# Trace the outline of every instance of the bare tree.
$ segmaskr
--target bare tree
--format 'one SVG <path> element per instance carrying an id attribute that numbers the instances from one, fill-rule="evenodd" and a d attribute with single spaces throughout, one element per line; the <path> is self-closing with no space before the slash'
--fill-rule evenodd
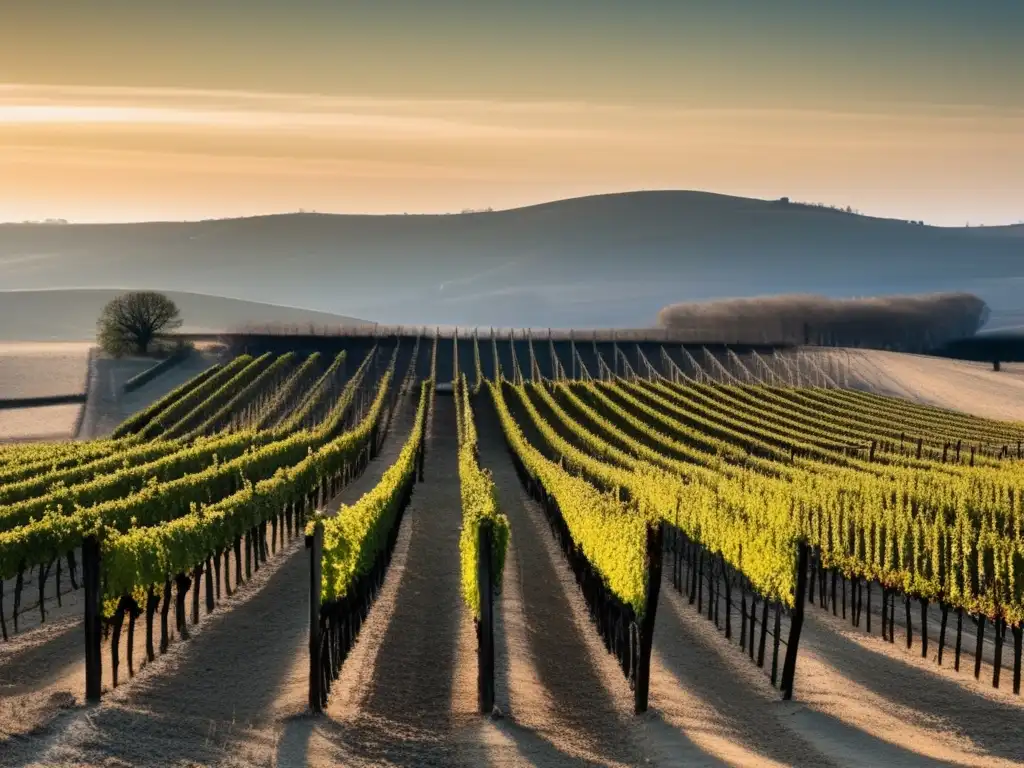
<path id="1" fill-rule="evenodd" d="M 146 355 L 154 338 L 159 334 L 175 330 L 182 325 L 179 310 L 173 301 L 163 294 L 148 291 L 126 293 L 113 299 L 104 308 L 98 321 L 98 339 L 102 348 L 111 354 L 118 356 L 129 353 Z"/>

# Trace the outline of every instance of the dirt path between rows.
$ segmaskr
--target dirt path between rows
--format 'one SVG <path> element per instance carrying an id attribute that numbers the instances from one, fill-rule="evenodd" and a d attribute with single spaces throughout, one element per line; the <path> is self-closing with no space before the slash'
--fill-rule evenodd
<path id="1" fill-rule="evenodd" d="M 555 543 L 549 527 L 540 509 L 525 495 L 511 462 L 494 408 L 487 395 L 476 398 L 481 466 L 492 471 L 502 509 L 510 520 L 512 536 L 505 588 L 500 607 L 504 630 L 498 651 L 498 664 L 505 667 L 510 723 L 501 730 L 513 743 L 523 763 L 627 765 L 643 764 L 645 757 L 632 721 L 632 696 L 627 683 L 589 621 L 588 612 L 569 569 Z"/>
<path id="2" fill-rule="evenodd" d="M 644 729 L 644 753 L 657 765 L 837 765 L 848 766 L 1020 765 L 1024 750 L 1017 733 L 1007 733 L 1023 712 L 1020 701 L 1006 690 L 990 693 L 966 690 L 963 681 L 948 680 L 949 672 L 904 656 L 903 649 L 866 637 L 816 608 L 809 607 L 797 669 L 797 701 L 786 702 L 748 658 L 672 588 L 666 572 L 655 632 L 651 690 L 651 712 L 639 719 Z M 537 434 L 526 425 L 527 438 L 537 440 Z M 737 613 L 732 626 L 740 627 Z"/>
<path id="3" fill-rule="evenodd" d="M 294 722 L 282 741 L 292 744 L 278 765 L 360 765 L 447 766 L 467 764 L 462 753 L 467 727 L 473 724 L 472 708 L 465 705 L 467 695 L 475 698 L 475 637 L 467 638 L 463 628 L 472 626 L 462 607 L 459 586 L 459 535 L 461 516 L 454 403 L 450 396 L 437 396 L 428 435 L 424 482 L 416 485 L 384 587 L 333 690 L 326 717 Z"/>

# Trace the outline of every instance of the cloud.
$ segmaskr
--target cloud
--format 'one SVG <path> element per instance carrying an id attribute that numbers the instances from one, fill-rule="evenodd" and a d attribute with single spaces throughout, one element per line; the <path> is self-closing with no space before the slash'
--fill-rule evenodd
<path id="1" fill-rule="evenodd" d="M 8 267 L 23 264 L 30 264 L 54 258 L 52 254 L 39 253 L 37 254 L 24 254 L 6 257 L 0 257 L 0 267 Z"/>
<path id="2" fill-rule="evenodd" d="M 0 128 L 61 126 L 106 127 L 113 130 L 159 128 L 183 131 L 240 131 L 287 136 L 299 133 L 323 135 L 338 138 L 510 141 L 562 142 L 584 140 L 613 143 L 641 136 L 686 143 L 700 136 L 766 144 L 806 141 L 808 135 L 819 135 L 821 141 L 843 143 L 843 135 L 858 137 L 863 141 L 892 141 L 897 134 L 906 136 L 993 131 L 1017 136 L 1024 127 L 1024 110 L 994 110 L 971 106 L 908 104 L 894 110 L 891 105 L 868 105 L 849 111 L 775 108 L 708 108 L 651 103 L 638 105 L 558 101 L 546 102 L 486 100 L 369 98 L 314 94 L 168 88 L 141 88 L 0 84 Z"/>
<path id="3" fill-rule="evenodd" d="M 200 90 L 33 86 L 0 84 L 0 127 L 72 126 L 147 127 L 264 132 L 280 134 L 301 133 L 324 133 L 333 137 L 442 139 L 447 140 L 474 139 L 495 140 L 510 139 L 577 140 L 600 133 L 581 124 L 557 124 L 557 120 L 537 120 L 538 114 L 545 112 L 555 118 L 576 112 L 580 108 L 562 104 L 503 105 L 496 102 L 366 99 L 235 91 L 204 91 Z"/>
<path id="4" fill-rule="evenodd" d="M 822 200 L 874 213 L 949 223 L 1019 219 L 1020 178 L 1024 178 L 1024 110 L 924 104 L 859 106 L 855 109 L 710 108 L 695 104 L 350 97 L 342 95 L 169 88 L 0 84 L 0 199 L 6 200 L 3 216 L 15 219 L 61 216 L 75 220 L 120 220 L 153 215 L 194 218 L 305 208 L 370 212 L 440 212 L 487 206 L 501 209 L 544 200 L 604 192 L 646 189 L 701 189 L 748 197 Z"/>

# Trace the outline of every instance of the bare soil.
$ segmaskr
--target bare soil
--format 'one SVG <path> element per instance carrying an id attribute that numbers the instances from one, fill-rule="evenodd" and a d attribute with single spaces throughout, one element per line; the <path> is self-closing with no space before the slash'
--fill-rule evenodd
<path id="1" fill-rule="evenodd" d="M 79 404 L 27 408 L 0 409 L 0 442 L 8 441 L 15 442 L 58 441 L 73 439 L 77 421 L 83 406 Z"/>
<path id="2" fill-rule="evenodd" d="M 0 399 L 36 397 L 76 394 L 84 392 L 88 373 L 87 364 L 91 343 L 57 342 L 0 342 Z"/>
<path id="3" fill-rule="evenodd" d="M 860 387 L 885 394 L 994 419 L 1024 422 L 1024 366 L 1006 366 L 998 373 L 988 364 L 874 350 L 849 350 L 851 371 Z"/>

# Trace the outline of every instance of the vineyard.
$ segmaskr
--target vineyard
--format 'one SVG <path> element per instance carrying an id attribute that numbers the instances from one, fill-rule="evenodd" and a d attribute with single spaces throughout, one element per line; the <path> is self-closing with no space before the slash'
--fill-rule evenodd
<path id="1" fill-rule="evenodd" d="M 478 765 L 900 764 L 1013 765 L 1024 752 L 1019 731 L 1024 599 L 1024 427 L 847 387 L 842 361 L 760 348 L 693 348 L 648 340 L 604 341 L 508 334 L 375 333 L 356 337 L 255 339 L 132 416 L 102 440 L 0 445 L 0 765 L 94 764 L 229 764 Z"/>

